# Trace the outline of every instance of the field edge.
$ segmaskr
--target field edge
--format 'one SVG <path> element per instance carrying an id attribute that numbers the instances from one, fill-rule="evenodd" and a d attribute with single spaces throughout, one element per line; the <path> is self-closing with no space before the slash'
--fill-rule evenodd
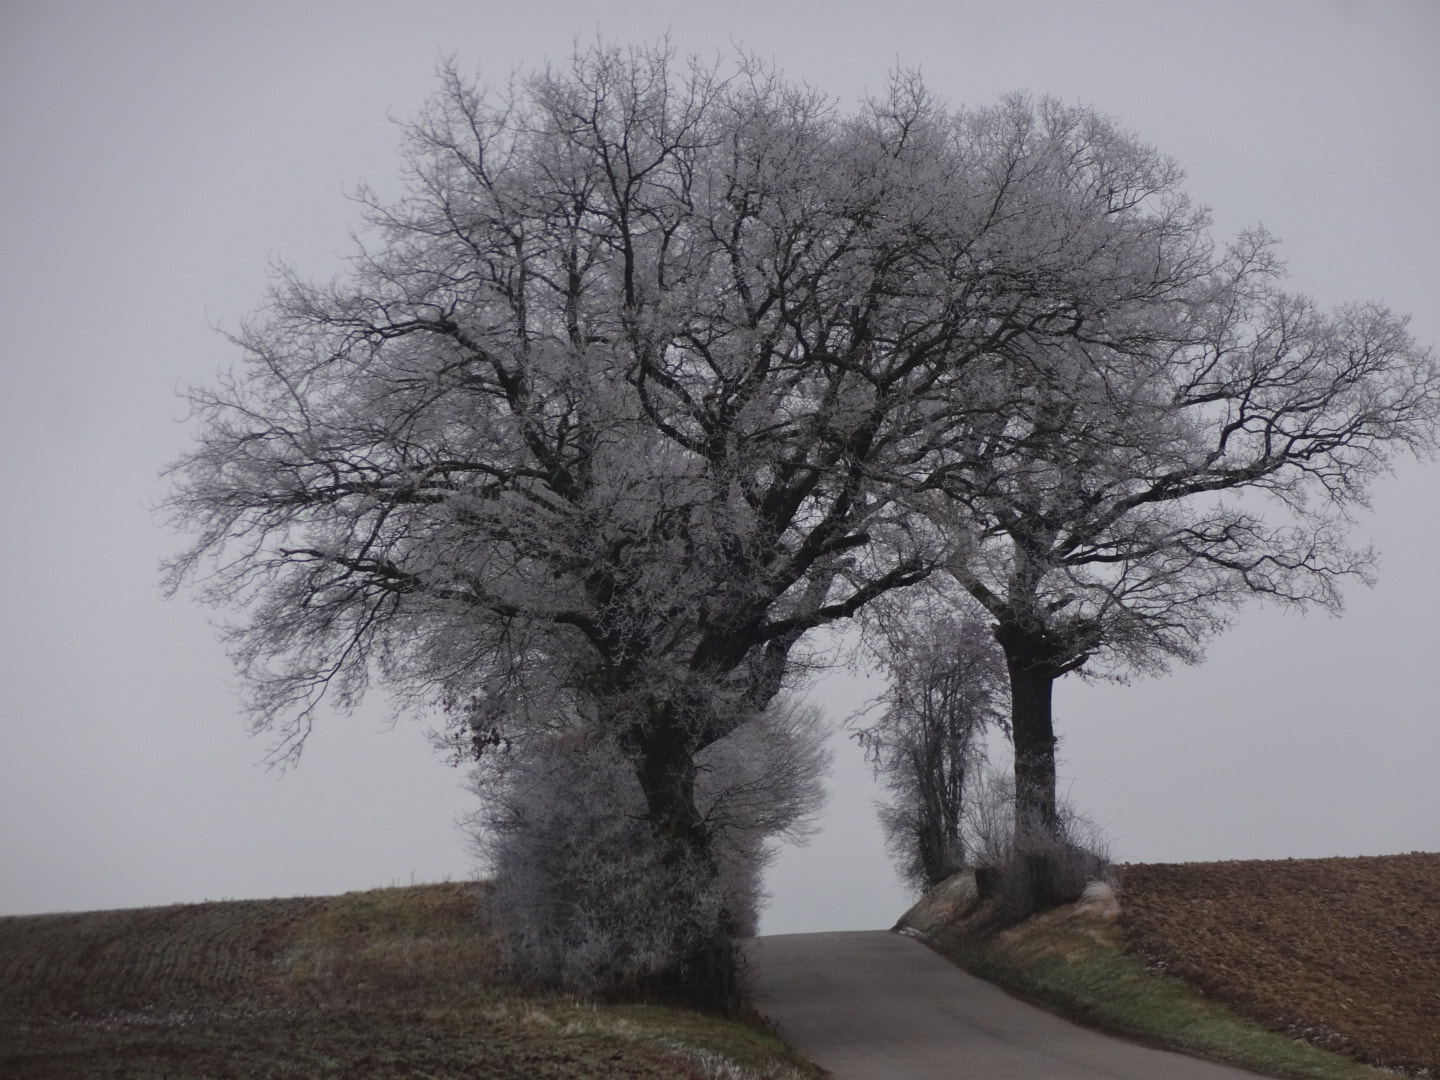
<path id="1" fill-rule="evenodd" d="M 380 1080 L 422 1073 L 437 1079 L 477 1075 L 520 1078 L 666 1080 L 824 1080 L 826 1073 L 787 1046 L 756 1017 L 725 1019 L 670 1004 L 609 1003 L 522 988 L 504 973 L 485 911 L 483 883 L 453 882 L 290 899 L 215 902 L 94 912 L 0 917 L 0 1073 L 18 1080 L 98 1079 L 121 1075 L 138 1080 L 214 1075 L 250 1080 L 281 1075 L 363 1075 Z"/>
<path id="2" fill-rule="evenodd" d="M 1081 903 L 1041 914 L 999 934 L 986 929 L 986 912 L 973 895 L 973 880 L 961 874 L 930 891 L 897 922 L 894 930 L 915 938 L 958 966 L 1022 1000 L 1084 1026 L 1151 1046 L 1285 1080 L 1393 1080 L 1400 1072 L 1368 1066 L 1269 1030 L 1194 990 L 1179 978 L 1148 966 L 1143 959 L 1128 952 L 1113 914 Z"/>

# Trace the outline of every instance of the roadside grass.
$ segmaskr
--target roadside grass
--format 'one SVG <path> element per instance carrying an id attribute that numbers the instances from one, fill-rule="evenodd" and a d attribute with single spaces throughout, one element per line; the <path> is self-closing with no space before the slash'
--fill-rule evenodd
<path id="1" fill-rule="evenodd" d="M 987 929 L 987 912 L 961 884 L 951 881 L 916 905 L 901 921 L 901 926 L 965 969 L 1022 997 L 1084 1024 L 1156 1045 L 1272 1076 L 1300 1080 L 1393 1080 L 1394 1073 L 1372 1068 L 1273 1032 L 1202 996 L 1175 977 L 1147 967 L 1143 961 L 1125 951 L 1121 932 L 1114 920 L 1083 905 L 1066 906 L 1031 918 L 998 934 Z"/>
<path id="2" fill-rule="evenodd" d="M 485 886 L 462 883 L 350 893 L 339 897 L 214 903 L 122 911 L 0 918 L 0 1075 L 18 1078 L 221 1078 L 398 1077 L 566 1080 L 615 1077 L 654 1080 L 817 1080 L 824 1075 L 761 1028 L 665 1005 L 602 1004 L 562 996 L 525 993 L 506 977 L 494 937 L 484 923 Z"/>

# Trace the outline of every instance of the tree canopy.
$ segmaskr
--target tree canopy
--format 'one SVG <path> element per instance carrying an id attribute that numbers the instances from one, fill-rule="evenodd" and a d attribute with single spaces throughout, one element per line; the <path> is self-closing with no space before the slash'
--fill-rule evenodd
<path id="1" fill-rule="evenodd" d="M 1272 243 L 1262 232 L 1243 236 L 1167 299 L 1143 305 L 1143 331 L 1125 342 L 1095 340 L 1083 324 L 1063 343 L 1016 340 L 998 358 L 982 393 L 995 403 L 991 417 L 968 426 L 946 462 L 924 480 L 956 504 L 972 544 L 953 553 L 949 573 L 992 617 L 1009 666 L 1019 794 L 1043 820 L 1053 819 L 1055 781 L 1050 685 L 1067 672 L 1116 677 L 1161 670 L 1169 660 L 1199 661 L 1205 640 L 1225 627 L 1233 610 L 1249 598 L 1339 610 L 1344 579 L 1369 580 L 1375 556 L 1347 542 L 1354 509 L 1367 505 L 1369 484 L 1398 451 L 1426 452 L 1433 447 L 1440 383 L 1433 357 L 1410 340 L 1405 319 L 1376 304 L 1347 305 L 1331 312 L 1284 290 Z"/>
<path id="2" fill-rule="evenodd" d="M 1280 291 L 1269 243 L 1256 233 L 1217 253 L 1176 165 L 1091 110 L 1015 96 L 990 109 L 950 110 L 907 75 L 852 113 L 743 57 L 729 75 L 658 49 L 595 48 L 558 68 L 488 91 L 446 69 L 438 95 L 405 132 L 405 195 L 389 204 L 362 192 L 369 231 L 345 274 L 324 285 L 285 271 L 263 310 L 234 337 L 244 363 L 192 397 L 200 420 L 197 448 L 174 466 L 173 517 L 195 540 L 170 566 L 170 587 L 195 579 L 204 597 L 243 613 L 228 633 L 257 728 L 279 733 L 278 754 L 298 752 L 320 699 L 353 705 L 377 675 L 402 701 L 443 709 L 451 743 L 476 756 L 596 740 L 634 776 L 661 866 L 718 875 L 712 827 L 695 792 L 699 757 L 751 721 L 781 689 L 805 635 L 943 570 L 994 617 L 1011 678 L 1019 790 L 1044 816 L 1054 789 L 1049 687 L 1064 671 L 1186 658 L 1244 594 L 1334 603 L 1333 580 L 1367 565 L 1343 545 L 1344 517 L 1392 448 L 1428 446 L 1437 400 L 1435 364 L 1379 306 L 1327 312 Z M 720 912 L 709 935 L 678 931 L 668 974 L 694 989 L 727 993 L 729 917 Z M 1290 517 L 1275 525 L 1251 498 L 1276 500 Z"/>

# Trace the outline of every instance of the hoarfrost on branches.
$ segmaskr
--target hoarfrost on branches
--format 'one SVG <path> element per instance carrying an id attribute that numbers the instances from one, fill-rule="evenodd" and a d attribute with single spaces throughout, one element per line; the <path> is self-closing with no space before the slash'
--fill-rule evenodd
<path id="1" fill-rule="evenodd" d="M 968 864 L 963 825 L 969 791 L 986 760 L 986 729 L 1006 730 L 1004 700 L 1006 687 L 1004 661 L 986 620 L 973 609 L 962 614 L 935 595 L 905 595 L 900 610 L 878 612 L 872 652 L 889 686 L 874 704 L 884 710 L 878 719 L 855 733 L 891 796 L 880 808 L 881 823 L 902 878 L 918 893 L 935 886 Z"/>
<path id="2" fill-rule="evenodd" d="M 499 91 L 484 91 L 447 69 L 432 104 L 406 130 L 406 194 L 393 204 L 362 194 L 370 228 L 347 273 L 325 285 L 282 273 L 264 310 L 234 337 L 245 360 L 213 386 L 193 391 L 199 443 L 173 470 L 172 517 L 195 541 L 170 567 L 169 582 L 244 613 L 227 632 L 256 728 L 277 733 L 279 757 L 299 753 L 320 700 L 353 706 L 378 677 L 402 704 L 439 708 L 447 744 L 471 755 L 553 754 L 579 742 L 631 776 L 672 908 L 662 979 L 703 1001 L 734 1001 L 737 969 L 730 939 L 745 923 L 719 886 L 726 820 L 700 798 L 705 764 L 793 678 L 805 635 L 944 570 L 993 617 L 1011 681 L 1017 796 L 1041 822 L 1055 818 L 1050 685 L 1067 671 L 1123 672 L 1191 658 L 1245 595 L 1335 606 L 1337 579 L 1367 573 L 1368 556 L 1345 545 L 1346 516 L 1394 450 L 1430 446 L 1437 403 L 1437 369 L 1392 313 L 1372 304 L 1327 312 L 1282 291 L 1270 241 L 1258 232 L 1217 253 L 1173 163 L 1090 110 L 1015 96 L 990 109 L 949 110 L 906 74 L 851 115 L 744 56 L 729 75 L 657 49 L 595 48 Z"/>
<path id="3" fill-rule="evenodd" d="M 710 831 L 713 866 L 695 862 L 677 865 L 645 813 L 644 794 L 620 747 L 588 730 L 544 736 L 524 752 L 491 758 L 476 768 L 471 785 L 482 798 L 472 833 L 497 882 L 491 904 L 518 973 L 542 983 L 583 991 L 637 988 L 674 963 L 676 951 L 697 950 L 715 935 L 756 933 L 762 872 L 773 856 L 772 838 L 804 839 L 825 798 L 821 779 L 829 763 L 819 711 L 783 697 L 701 753 L 695 798 Z"/>
<path id="4" fill-rule="evenodd" d="M 1047 212 L 1034 226 L 1009 230 L 1005 253 L 1030 268 L 1007 280 L 1073 301 L 989 350 L 960 395 L 943 393 L 931 403 L 933 430 L 943 433 L 911 479 L 935 526 L 960 540 L 949 549 L 949 575 L 993 617 L 1011 683 L 1017 794 L 1026 819 L 1057 825 L 1052 684 L 1066 673 L 1119 678 L 1201 658 L 1203 646 L 1250 597 L 1338 611 L 1343 580 L 1369 581 L 1374 555 L 1347 542 L 1354 510 L 1367 505 L 1369 485 L 1397 453 L 1431 453 L 1440 409 L 1440 373 L 1433 354 L 1411 340 L 1404 319 L 1378 304 L 1348 304 L 1329 311 L 1285 289 L 1273 238 L 1256 228 L 1220 249 L 1209 238 L 1209 216 L 1185 197 L 1176 165 L 1087 110 L 1015 97 L 972 120 L 987 133 L 993 173 L 1024 187 Z"/>

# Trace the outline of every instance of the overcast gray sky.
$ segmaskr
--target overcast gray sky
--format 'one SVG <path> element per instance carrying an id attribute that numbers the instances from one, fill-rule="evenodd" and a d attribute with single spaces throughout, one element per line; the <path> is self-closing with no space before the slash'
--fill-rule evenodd
<path id="1" fill-rule="evenodd" d="M 147 510 L 162 492 L 157 471 L 186 445 L 177 385 L 207 380 L 234 355 L 211 325 L 233 326 L 262 300 L 269 264 L 280 257 L 316 278 L 334 273 L 358 214 L 344 193 L 360 181 L 394 191 L 398 132 L 389 119 L 413 115 L 433 88 L 436 62 L 448 54 L 494 78 L 568 56 L 575 41 L 649 42 L 667 30 L 676 48 L 711 55 L 739 44 L 842 100 L 880 88 L 892 66 L 921 67 L 932 89 L 955 103 L 981 104 L 1019 88 L 1097 106 L 1184 164 L 1192 196 L 1212 207 L 1219 236 L 1261 221 L 1283 239 L 1294 286 L 1327 302 L 1375 298 L 1409 313 L 1421 341 L 1440 341 L 1440 3 L 1415 2 L 979 2 L 751 0 L 719 4 L 458 0 L 202 3 L 185 0 L 6 0 L 0 7 L 0 663 L 0 914 L 337 891 L 469 875 L 472 862 L 455 823 L 470 800 L 412 722 L 389 728 L 384 702 L 321 722 L 299 769 L 282 777 L 259 766 L 266 745 L 243 734 L 231 673 L 201 608 L 158 595 L 156 562 L 176 545 Z M 1357 529 L 1385 552 L 1379 587 L 1352 590 L 1343 620 L 1248 609 L 1203 666 L 1122 688 L 1063 682 L 1057 701 L 1064 783 L 1073 802 L 1107 828 L 1119 859 L 1163 861 L 1440 850 L 1440 631 L 1440 467 L 1404 466 Z M 880 847 L 867 771 L 841 739 L 828 827 L 807 849 L 786 849 L 771 876 L 767 932 L 889 926 L 906 903 Z M 815 691 L 839 719 L 868 691 L 842 672 Z"/>

